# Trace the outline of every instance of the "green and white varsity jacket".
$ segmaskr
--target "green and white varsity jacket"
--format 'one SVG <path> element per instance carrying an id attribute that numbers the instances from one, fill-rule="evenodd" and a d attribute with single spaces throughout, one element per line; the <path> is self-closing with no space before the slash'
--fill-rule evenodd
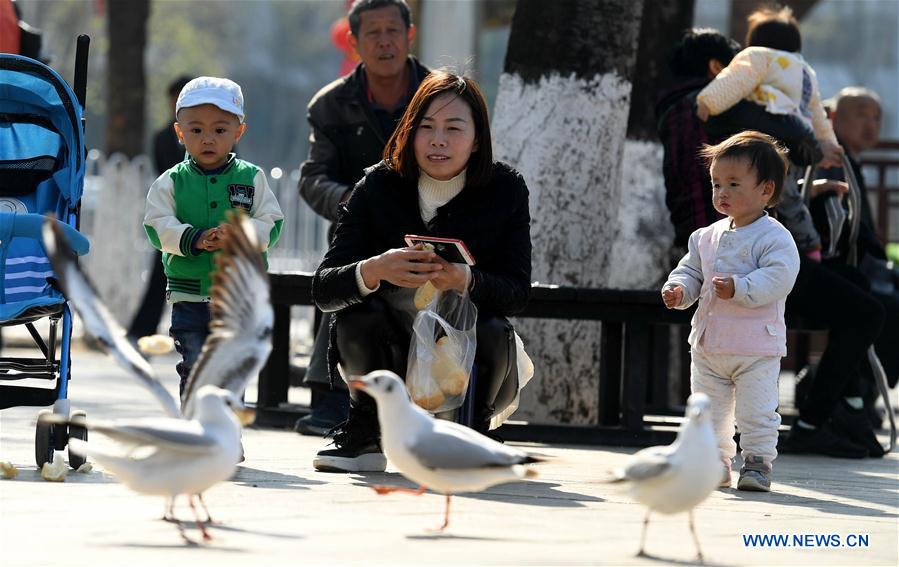
<path id="1" fill-rule="evenodd" d="M 223 170 L 207 174 L 191 159 L 181 162 L 159 176 L 148 191 L 145 214 L 143 224 L 152 245 L 161 251 L 167 280 L 167 295 L 170 302 L 187 301 L 208 301 L 210 293 L 212 272 L 215 268 L 214 256 L 217 252 L 193 251 L 192 244 L 196 234 L 225 222 L 225 211 L 241 208 L 250 216 L 264 250 L 271 248 L 278 240 L 283 224 L 283 214 L 262 169 L 231 154 Z"/>

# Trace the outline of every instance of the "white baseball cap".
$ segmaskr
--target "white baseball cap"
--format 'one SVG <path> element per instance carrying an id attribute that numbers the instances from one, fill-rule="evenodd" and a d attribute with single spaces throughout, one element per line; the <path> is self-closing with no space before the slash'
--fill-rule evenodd
<path id="1" fill-rule="evenodd" d="M 236 115 L 242 124 L 244 120 L 244 100 L 240 86 L 235 82 L 225 78 L 202 76 L 189 81 L 182 89 L 177 99 L 175 112 L 176 116 L 181 109 L 206 104 L 211 104 L 222 110 Z"/>

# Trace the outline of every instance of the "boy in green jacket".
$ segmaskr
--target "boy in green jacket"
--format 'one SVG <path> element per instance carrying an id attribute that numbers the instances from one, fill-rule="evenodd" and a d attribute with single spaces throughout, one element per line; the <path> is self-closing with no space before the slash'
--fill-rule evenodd
<path id="1" fill-rule="evenodd" d="M 167 279 L 167 300 L 173 304 L 170 333 L 183 360 L 176 365 L 182 393 L 191 370 L 209 333 L 211 275 L 215 268 L 214 255 L 221 247 L 221 239 L 226 211 L 241 208 L 252 220 L 260 243 L 266 251 L 277 242 L 283 223 L 283 214 L 261 168 L 235 157 L 231 150 L 246 130 L 243 111 L 244 101 L 240 86 L 231 80 L 212 77 L 200 77 L 185 84 L 177 100 L 174 127 L 180 141 L 185 145 L 189 158 L 163 173 L 149 188 L 143 224 L 152 245 L 161 251 Z"/>

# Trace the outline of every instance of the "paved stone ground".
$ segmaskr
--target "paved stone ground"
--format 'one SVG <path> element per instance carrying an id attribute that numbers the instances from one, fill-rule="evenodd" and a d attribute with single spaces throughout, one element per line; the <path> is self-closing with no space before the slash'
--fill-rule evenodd
<path id="1" fill-rule="evenodd" d="M 451 527 L 442 536 L 426 532 L 442 519 L 443 496 L 430 493 L 417 497 L 401 494 L 378 496 L 365 486 L 370 482 L 408 484 L 398 474 L 338 475 L 314 472 L 310 460 L 323 441 L 284 431 L 248 429 L 244 436 L 247 458 L 232 481 L 219 484 L 207 493 L 206 501 L 219 524 L 212 528 L 214 541 L 199 547 L 185 547 L 173 526 L 159 520 L 163 510 L 162 499 L 134 494 L 98 468 L 88 475 L 71 473 L 65 483 L 42 482 L 33 462 L 35 408 L 11 408 L 0 413 L 0 460 L 13 462 L 22 471 L 15 480 L 0 480 L 0 565 L 142 566 L 179 565 L 204 566 L 251 565 L 554 565 L 690 563 L 695 557 L 685 515 L 653 517 L 646 548 L 653 558 L 635 558 L 644 511 L 618 488 L 600 482 L 603 473 L 621 464 L 633 450 L 606 447 L 540 446 L 532 449 L 553 457 L 535 481 L 501 485 L 480 493 L 454 497 Z M 696 510 L 697 529 L 708 564 L 839 565 L 899 565 L 899 455 L 880 460 L 851 461 L 784 455 L 776 461 L 775 492 L 767 495 L 718 490 Z M 161 414 L 151 398 L 107 357 L 93 351 L 75 350 L 71 402 L 95 418 Z M 741 536 L 752 534 L 837 534 L 844 545 L 851 534 L 868 536 L 868 547 L 747 547 Z M 177 388 L 172 355 L 155 360 L 153 365 L 173 391 Z M 190 510 L 181 505 L 176 513 L 189 518 Z"/>

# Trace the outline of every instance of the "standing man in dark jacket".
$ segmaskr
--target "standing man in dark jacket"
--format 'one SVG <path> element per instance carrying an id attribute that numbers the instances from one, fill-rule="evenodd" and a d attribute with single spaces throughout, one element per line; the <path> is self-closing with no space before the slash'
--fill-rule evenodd
<path id="1" fill-rule="evenodd" d="M 350 28 L 348 40 L 362 60 L 353 72 L 323 87 L 308 104 L 307 117 L 310 126 L 310 144 L 308 158 L 302 165 L 299 186 L 300 194 L 315 212 L 333 222 L 337 220 L 341 205 L 348 200 L 355 184 L 362 178 L 364 169 L 379 162 L 387 141 L 421 81 L 430 71 L 408 53 L 416 32 L 406 0 L 356 0 L 348 12 Z M 329 316 L 325 316 L 319 329 L 305 380 L 310 387 L 326 390 L 326 394 L 316 405 L 312 414 L 297 421 L 296 430 L 304 434 L 321 435 L 347 417 L 349 399 L 343 383 L 334 384 L 336 389 L 330 391 L 327 358 Z"/>
<path id="2" fill-rule="evenodd" d="M 128 338 L 134 341 L 143 336 L 156 334 L 165 304 L 165 292 L 167 283 L 161 253 L 158 249 L 154 254 L 150 277 L 140 305 L 128 329 Z M 168 124 L 156 132 L 153 139 L 153 159 L 157 174 L 161 174 L 185 159 L 185 147 L 180 142 L 173 126 L 177 98 L 183 88 L 194 77 L 182 75 L 170 83 L 167 90 L 170 112 Z"/>

